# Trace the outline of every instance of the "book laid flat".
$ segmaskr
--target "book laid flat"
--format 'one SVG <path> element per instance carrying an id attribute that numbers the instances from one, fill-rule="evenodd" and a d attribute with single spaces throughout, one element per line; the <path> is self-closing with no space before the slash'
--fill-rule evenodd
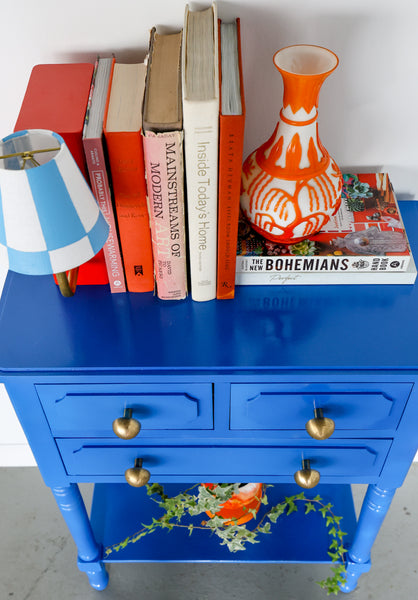
<path id="1" fill-rule="evenodd" d="M 387 271 L 383 273 L 373 272 L 364 272 L 360 271 L 356 272 L 324 272 L 320 273 L 316 272 L 272 272 L 250 273 L 248 272 L 236 273 L 236 285 L 253 285 L 257 286 L 270 285 L 374 285 L 393 285 L 414 284 L 417 277 L 417 270 L 413 257 L 405 271 Z"/>
<path id="2" fill-rule="evenodd" d="M 126 292 L 126 287 L 122 261 L 114 213 L 105 157 L 103 128 L 104 114 L 110 82 L 110 77 L 114 58 L 99 58 L 96 63 L 93 76 L 83 132 L 83 143 L 86 161 L 92 190 L 109 226 L 109 236 L 103 249 L 111 293 Z"/>
<path id="3" fill-rule="evenodd" d="M 144 63 L 124 64 L 115 62 L 113 66 L 110 88 L 105 115 L 104 131 L 111 174 L 115 206 L 127 288 L 131 292 L 148 292 L 154 290 L 153 261 L 146 186 L 142 134 L 142 104 L 145 85 L 146 67 Z"/>
<path id="4" fill-rule="evenodd" d="M 187 268 L 185 231 L 183 146 L 181 84 L 181 56 L 182 32 L 170 34 L 158 34 L 155 28 L 151 32 L 143 113 L 143 137 L 148 196 L 154 263 L 154 273 L 158 298 L 165 300 L 173 300 L 184 299 L 187 295 Z"/>
<path id="5" fill-rule="evenodd" d="M 187 200 L 188 233 L 191 291 L 192 300 L 205 301 L 216 298 L 217 256 L 217 213 L 218 179 L 219 95 L 217 24 L 217 16 L 216 3 L 209 8 L 201 11 L 191 11 L 186 5 L 183 32 L 182 65 L 183 119 Z"/>
<path id="6" fill-rule="evenodd" d="M 341 208 L 320 232 L 308 239 L 293 245 L 278 244 L 267 240 L 253 231 L 244 218 L 240 219 L 237 254 L 236 283 L 240 285 L 249 285 L 252 276 L 257 278 L 257 285 L 287 282 L 309 283 L 328 283 L 342 283 L 346 277 L 348 283 L 365 283 L 380 279 L 378 283 L 408 281 L 415 276 L 415 266 L 396 197 L 387 173 L 344 174 Z"/>
<path id="7" fill-rule="evenodd" d="M 219 20 L 218 40 L 219 44 L 220 109 L 219 122 L 218 223 L 217 280 L 217 299 L 233 299 L 235 291 L 236 249 L 238 229 L 241 177 L 244 137 L 245 115 L 244 89 L 243 85 L 240 32 L 240 19 L 232 23 L 225 23 Z"/>
<path id="8" fill-rule="evenodd" d="M 80 170 L 88 181 L 88 175 L 83 148 L 82 135 L 94 68 L 94 64 L 86 63 L 68 63 L 64 64 L 44 64 L 36 65 L 32 70 L 25 94 L 15 126 L 15 131 L 30 129 L 45 129 L 53 131 L 61 135 L 65 141 Z M 77 284 L 105 284 L 109 283 L 103 249 L 89 261 L 79 266 Z"/>

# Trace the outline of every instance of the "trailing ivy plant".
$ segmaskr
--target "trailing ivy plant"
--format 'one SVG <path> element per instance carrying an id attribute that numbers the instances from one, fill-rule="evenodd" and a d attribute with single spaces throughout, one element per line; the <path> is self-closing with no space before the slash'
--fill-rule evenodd
<path id="1" fill-rule="evenodd" d="M 330 540 L 328 553 L 335 565 L 331 568 L 332 574 L 324 580 L 316 582 L 329 594 L 340 592 L 340 585 L 346 583 L 345 552 L 343 541 L 345 534 L 340 527 L 342 517 L 334 515 L 331 503 L 325 504 L 319 495 L 312 499 L 306 497 L 304 492 L 284 498 L 284 500 L 269 508 L 257 523 L 253 520 L 241 525 L 216 515 L 222 505 L 238 491 L 240 484 L 217 484 L 213 489 L 197 484 L 172 497 L 166 495 L 162 486 L 155 483 L 146 486 L 148 496 L 158 495 L 158 499 L 152 498 L 164 512 L 159 519 L 153 518 L 150 524 L 142 524 L 142 528 L 121 542 L 105 548 L 105 558 L 161 528 L 171 530 L 176 527 L 188 529 L 190 535 L 196 530 L 205 530 L 219 537 L 221 545 L 226 545 L 230 552 L 244 551 L 247 544 L 259 543 L 259 535 L 271 533 L 271 526 L 277 523 L 279 517 L 292 514 L 302 508 L 306 516 L 312 512 L 321 512 Z M 186 515 L 195 517 L 208 511 L 215 515 L 199 523 L 182 524 L 182 518 Z M 268 506 L 268 491 L 269 485 L 265 485 L 261 503 Z M 257 511 L 249 509 L 255 519 Z"/>

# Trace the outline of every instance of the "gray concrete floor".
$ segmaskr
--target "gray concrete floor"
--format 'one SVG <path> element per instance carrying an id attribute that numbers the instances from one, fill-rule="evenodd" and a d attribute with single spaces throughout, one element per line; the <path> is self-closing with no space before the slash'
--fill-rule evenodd
<path id="1" fill-rule="evenodd" d="M 1 468 L 0 474 L 0 600 L 137 600 L 247 600 L 251 598 L 288 600 L 323 599 L 328 596 L 314 582 L 327 576 L 329 572 L 328 566 L 296 565 L 277 565 L 151 564 L 122 564 L 109 566 L 110 582 L 106 590 L 98 592 L 90 588 L 85 575 L 77 570 L 75 547 L 48 488 L 45 487 L 36 468 Z M 373 549 L 371 571 L 361 577 L 358 588 L 348 595 L 340 593 L 338 597 L 356 600 L 418 598 L 418 464 L 414 463 L 403 486 L 397 493 Z M 361 500 L 364 487 L 355 487 L 356 506 Z M 88 497 L 91 490 L 82 488 Z"/>

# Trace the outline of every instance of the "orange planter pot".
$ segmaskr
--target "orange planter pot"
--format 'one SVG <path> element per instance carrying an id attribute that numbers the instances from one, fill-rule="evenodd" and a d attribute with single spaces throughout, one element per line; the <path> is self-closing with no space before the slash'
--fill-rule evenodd
<path id="1" fill-rule="evenodd" d="M 221 508 L 216 514 L 221 517 L 227 519 L 231 519 L 226 524 L 231 524 L 235 522 L 238 524 L 244 524 L 253 518 L 252 512 L 249 512 L 250 509 L 258 511 L 263 493 L 263 483 L 248 483 L 240 489 L 239 494 L 234 494 Z M 204 484 L 206 488 L 213 489 L 216 484 Z M 207 510 L 208 517 L 213 518 L 214 514 Z"/>

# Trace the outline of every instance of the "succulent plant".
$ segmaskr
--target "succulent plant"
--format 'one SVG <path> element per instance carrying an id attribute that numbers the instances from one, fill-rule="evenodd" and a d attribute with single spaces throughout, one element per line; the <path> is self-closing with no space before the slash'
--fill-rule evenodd
<path id="1" fill-rule="evenodd" d="M 312 256 L 316 254 L 317 250 L 314 242 L 310 240 L 306 239 L 290 246 L 289 245 L 289 250 L 292 255 L 308 256 Z"/>

